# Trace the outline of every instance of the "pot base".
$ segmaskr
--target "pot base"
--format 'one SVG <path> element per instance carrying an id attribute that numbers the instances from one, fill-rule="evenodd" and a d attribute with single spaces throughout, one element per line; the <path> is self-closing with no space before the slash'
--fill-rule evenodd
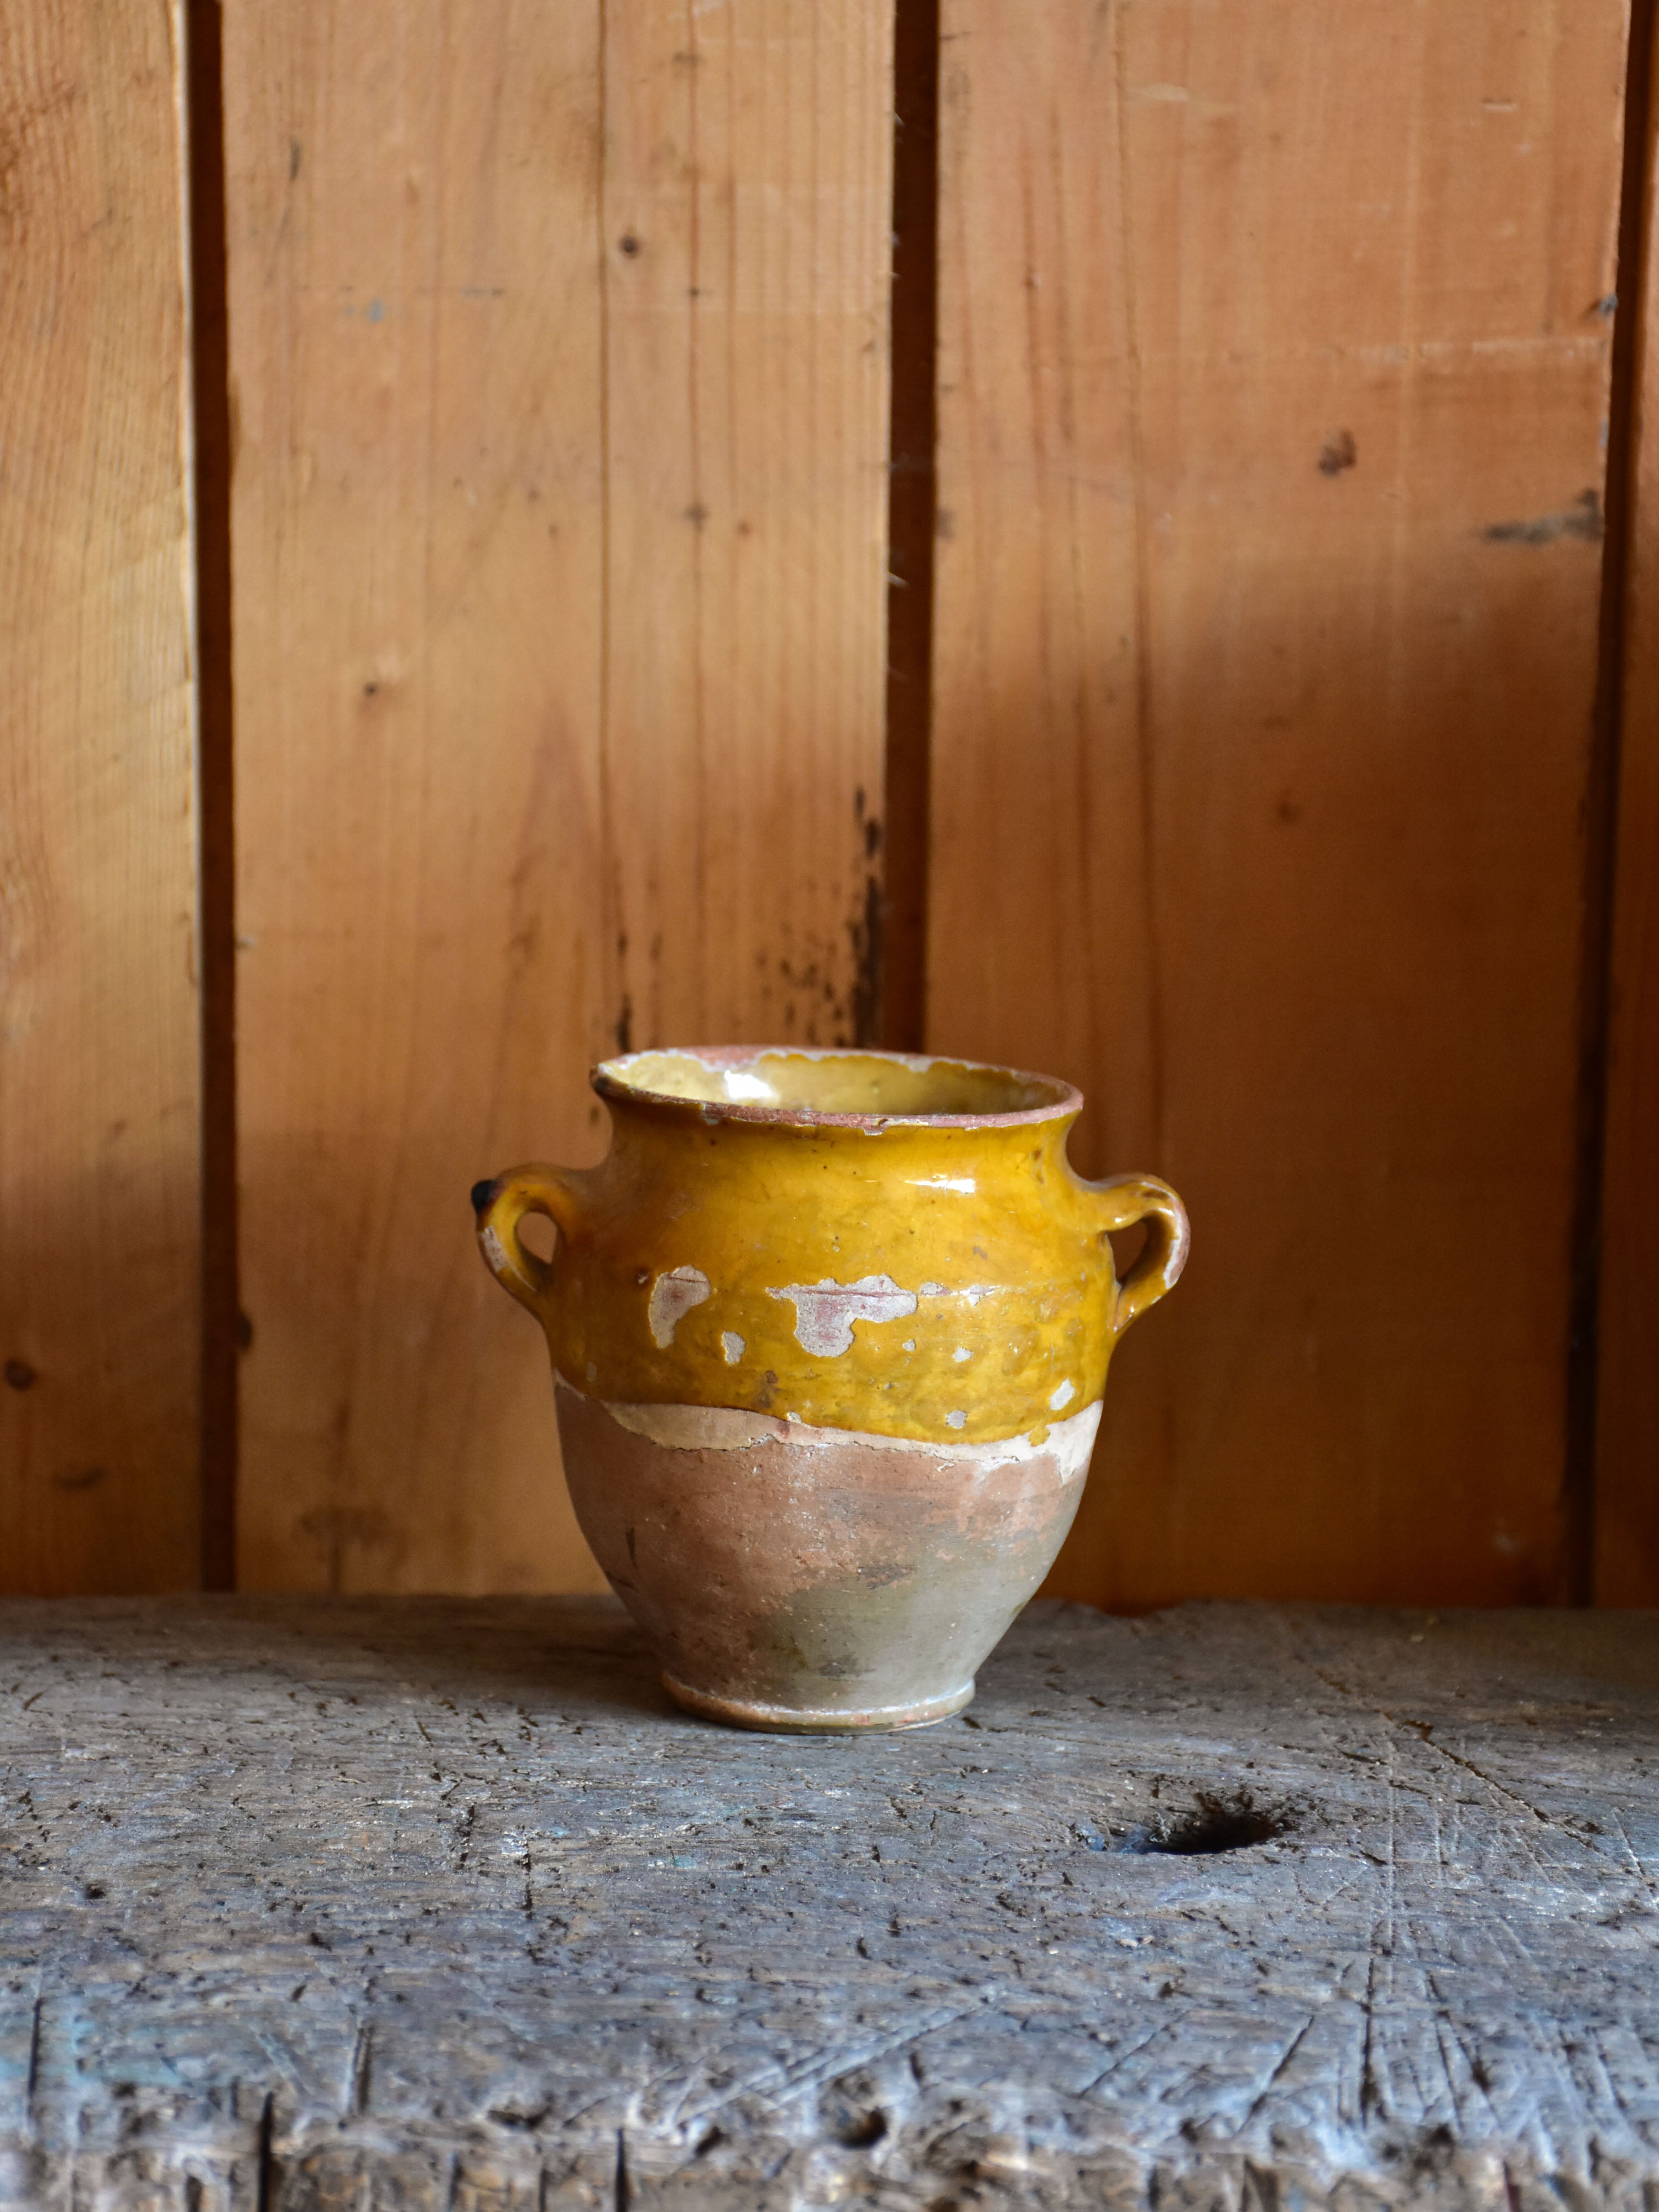
<path id="1" fill-rule="evenodd" d="M 1097 1401 L 1041 1434 L 994 1443 L 933 1443 L 813 1427 L 769 1413 L 690 1405 L 608 1404 L 579 1393 L 558 1377 L 557 1401 L 565 1468 L 578 1519 L 601 1567 L 652 1643 L 672 1695 L 684 1709 L 718 1722 L 763 1730 L 848 1734 L 908 1729 L 946 1719 L 969 1702 L 976 1670 L 1048 1571 L 1076 1510 L 1099 1412 Z"/>
<path id="2" fill-rule="evenodd" d="M 711 1722 L 764 1732 L 786 1733 L 854 1733 L 891 1732 L 933 1726 L 956 1716 L 971 1702 L 975 1688 L 975 1680 L 949 1692 L 907 1705 L 855 1710 L 799 1708 L 719 1696 L 694 1689 L 665 1671 L 660 1678 L 664 1687 L 680 1707 Z"/>

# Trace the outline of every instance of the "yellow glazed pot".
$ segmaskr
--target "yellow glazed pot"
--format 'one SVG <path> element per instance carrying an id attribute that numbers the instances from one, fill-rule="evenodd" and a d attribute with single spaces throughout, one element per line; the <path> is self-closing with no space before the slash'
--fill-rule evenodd
<path id="1" fill-rule="evenodd" d="M 610 1155 L 591 1171 L 526 1165 L 474 1188 L 480 1244 L 489 1268 L 542 1324 L 550 1348 L 565 1468 L 579 1521 L 605 1571 L 664 1660 L 669 1692 L 692 1711 L 755 1727 L 803 1730 L 909 1727 L 945 1718 L 969 1702 L 975 1670 L 1041 1583 L 1072 1523 L 1085 1478 L 1112 1347 L 1130 1322 L 1176 1283 L 1187 1254 L 1187 1217 L 1173 1190 L 1147 1176 L 1085 1182 L 1068 1167 L 1065 1144 L 1082 1097 L 1062 1081 L 983 1065 L 856 1050 L 719 1048 L 635 1054 L 600 1065 L 592 1079 L 614 1124 Z M 1109 1233 L 1145 1222 L 1148 1241 L 1126 1279 L 1116 1279 Z M 528 1250 L 518 1232 L 526 1212 L 546 1215 L 559 1231 L 550 1262 Z"/>

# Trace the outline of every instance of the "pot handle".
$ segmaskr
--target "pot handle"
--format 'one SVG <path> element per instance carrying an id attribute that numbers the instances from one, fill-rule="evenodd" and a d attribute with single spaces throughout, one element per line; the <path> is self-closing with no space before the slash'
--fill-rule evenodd
<path id="1" fill-rule="evenodd" d="M 1189 1224 L 1183 1205 L 1173 1189 L 1160 1179 L 1148 1176 L 1125 1176 L 1085 1186 L 1103 1204 L 1108 1216 L 1103 1224 L 1106 1232 L 1128 1228 L 1144 1221 L 1149 1232 L 1145 1248 L 1119 1285 L 1113 1324 L 1114 1337 L 1122 1334 L 1131 1323 L 1173 1287 L 1182 1272 L 1189 1249 Z"/>
<path id="2" fill-rule="evenodd" d="M 541 1319 L 553 1287 L 554 1267 L 525 1246 L 518 1232 L 525 1214 L 535 1212 L 552 1220 L 562 1241 L 574 1227 L 578 1201 L 577 1179 L 573 1173 L 534 1162 L 474 1184 L 471 1194 L 480 1249 L 491 1272 L 521 1304 Z"/>

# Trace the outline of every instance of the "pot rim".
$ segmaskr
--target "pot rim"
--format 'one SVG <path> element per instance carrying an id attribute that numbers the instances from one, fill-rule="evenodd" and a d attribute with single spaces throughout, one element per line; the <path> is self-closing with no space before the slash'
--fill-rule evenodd
<path id="1" fill-rule="evenodd" d="M 589 1072 L 591 1086 L 603 1099 L 665 1108 L 695 1115 L 706 1124 L 727 1121 L 799 1128 L 848 1128 L 876 1133 L 892 1127 L 984 1130 L 1012 1129 L 1075 1119 L 1084 1106 L 1083 1094 L 1065 1079 L 948 1054 L 915 1054 L 874 1047 L 845 1046 L 822 1047 L 783 1043 L 714 1046 L 670 1045 L 617 1055 L 599 1063 Z M 877 1060 L 922 1073 L 940 1066 L 1004 1077 L 1018 1083 L 1044 1087 L 1054 1094 L 1048 1102 L 1031 1108 L 978 1114 L 833 1112 L 808 1107 L 731 1100 L 705 1100 L 651 1090 L 627 1079 L 626 1071 L 641 1060 L 672 1054 L 717 1069 L 740 1066 L 769 1056 L 826 1060 Z"/>

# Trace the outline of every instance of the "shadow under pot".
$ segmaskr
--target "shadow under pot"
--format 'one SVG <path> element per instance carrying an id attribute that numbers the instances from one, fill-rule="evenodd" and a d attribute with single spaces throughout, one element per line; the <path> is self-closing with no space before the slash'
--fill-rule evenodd
<path id="1" fill-rule="evenodd" d="M 490 1269 L 543 1325 L 551 1355 L 564 1467 L 578 1520 L 605 1574 L 659 1655 L 670 1694 L 692 1712 L 758 1729 L 823 1731 L 915 1727 L 944 1719 L 968 1705 L 976 1669 L 1045 1577 L 1073 1521 L 1085 1482 L 1113 1346 L 1130 1322 L 1176 1283 L 1188 1249 L 1187 1217 L 1173 1190 L 1151 1176 L 1084 1182 L 1065 1156 L 1082 1097 L 1061 1080 L 990 1066 L 869 1051 L 714 1048 L 633 1054 L 600 1065 L 592 1080 L 613 1122 L 610 1154 L 589 1171 L 527 1164 L 475 1188 L 479 1243 Z M 526 1212 L 546 1215 L 559 1232 L 550 1261 L 528 1250 L 519 1231 Z M 1146 1246 L 1120 1282 L 1109 1236 L 1143 1222 Z"/>

